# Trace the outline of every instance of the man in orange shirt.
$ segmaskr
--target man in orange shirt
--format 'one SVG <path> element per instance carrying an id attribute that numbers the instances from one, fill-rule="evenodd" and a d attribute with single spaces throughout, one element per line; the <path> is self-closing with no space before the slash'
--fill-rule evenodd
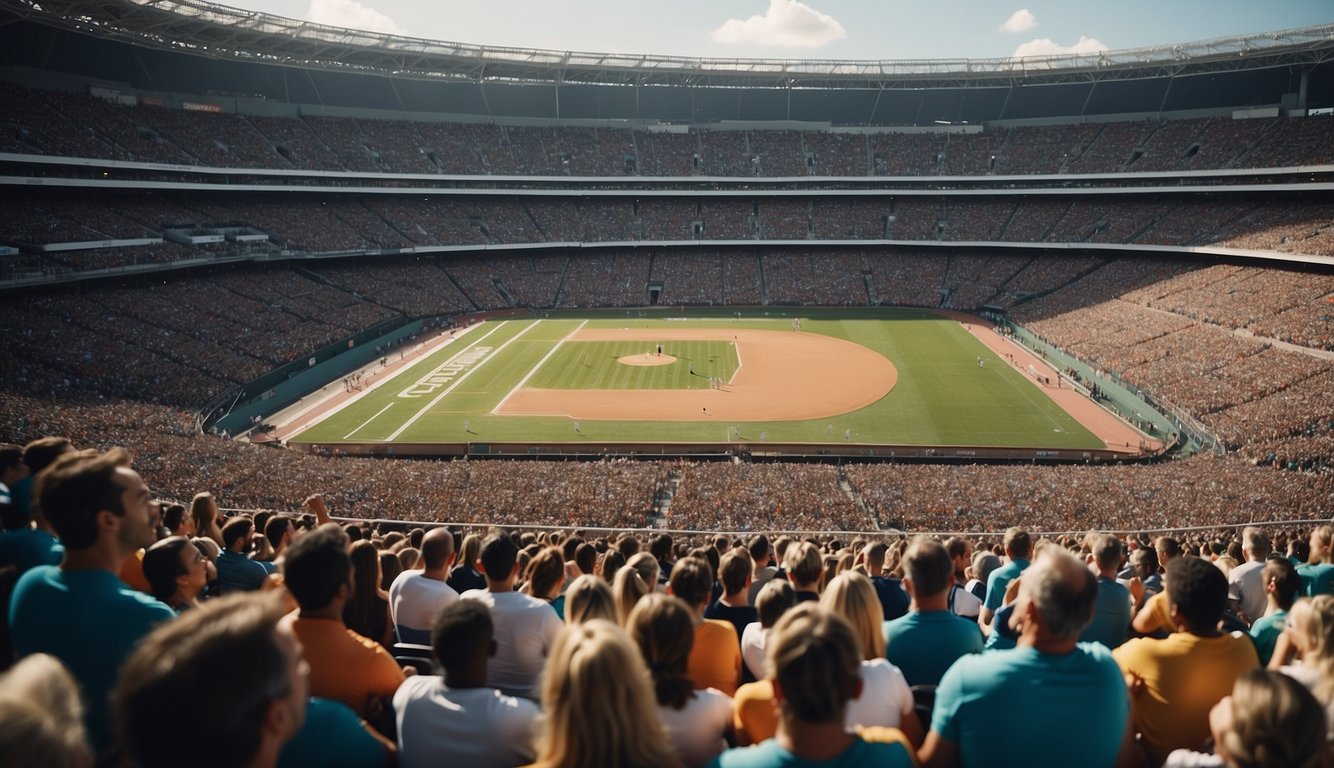
<path id="1" fill-rule="evenodd" d="M 742 664 L 739 640 L 732 624 L 726 621 L 704 619 L 704 612 L 712 597 L 713 574 L 709 562 L 698 558 L 688 557 L 677 561 L 671 571 L 668 587 L 669 593 L 681 599 L 691 608 L 695 629 L 695 638 L 687 666 L 687 673 L 697 689 L 714 688 L 731 697 L 735 694 L 740 681 Z"/>
<path id="2" fill-rule="evenodd" d="M 390 699 L 404 679 L 404 672 L 379 643 L 358 634 L 344 625 L 343 608 L 353 590 L 353 567 L 347 552 L 347 537 L 337 524 L 328 523 L 297 539 L 288 547 L 283 566 L 284 583 L 299 605 L 300 610 L 287 618 L 305 650 L 305 657 L 310 666 L 310 691 L 312 696 L 342 701 L 361 717 L 372 719 L 382 713 L 384 701 Z"/>

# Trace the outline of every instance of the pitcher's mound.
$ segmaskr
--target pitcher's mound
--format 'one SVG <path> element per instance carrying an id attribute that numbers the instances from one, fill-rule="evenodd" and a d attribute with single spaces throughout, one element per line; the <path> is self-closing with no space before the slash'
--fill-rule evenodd
<path id="1" fill-rule="evenodd" d="M 676 357 L 665 354 L 660 355 L 649 352 L 639 354 L 623 356 L 618 358 L 618 362 L 625 365 L 636 366 L 655 366 L 668 365 L 676 361 Z"/>

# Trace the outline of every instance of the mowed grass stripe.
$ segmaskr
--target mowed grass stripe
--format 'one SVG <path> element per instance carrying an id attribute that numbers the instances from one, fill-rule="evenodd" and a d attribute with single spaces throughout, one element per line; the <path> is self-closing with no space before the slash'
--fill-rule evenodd
<path id="1" fill-rule="evenodd" d="M 738 366 L 735 348 L 730 342 L 705 340 L 674 341 L 664 346 L 664 357 L 676 359 L 661 365 L 630 365 L 619 362 L 621 358 L 648 355 L 652 361 L 656 354 L 656 344 L 652 342 L 632 341 L 574 341 L 566 343 L 529 382 L 530 387 L 548 389 L 634 389 L 657 390 L 682 389 L 708 389 L 710 376 L 730 380 Z"/>

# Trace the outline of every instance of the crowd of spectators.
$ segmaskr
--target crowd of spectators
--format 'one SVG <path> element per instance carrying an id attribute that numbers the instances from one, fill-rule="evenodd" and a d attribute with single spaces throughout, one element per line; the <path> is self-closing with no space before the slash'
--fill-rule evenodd
<path id="1" fill-rule="evenodd" d="M 422 122 L 329 116 L 262 117 L 148 106 L 123 106 L 87 94 L 34 90 L 5 83 L 6 129 L 0 148 L 13 152 L 213 166 L 394 173 L 610 176 L 895 176 L 1095 173 L 1285 167 L 1328 163 L 1334 120 L 1319 117 L 1246 119 L 1203 118 L 994 128 L 965 133 L 913 132 L 838 133 L 817 131 L 692 129 L 682 133 L 608 127 L 518 127 L 479 123 Z"/>

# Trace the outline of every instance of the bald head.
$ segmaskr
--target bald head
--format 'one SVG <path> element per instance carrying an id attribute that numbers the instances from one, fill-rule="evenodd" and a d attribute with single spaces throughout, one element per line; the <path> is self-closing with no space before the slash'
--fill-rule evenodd
<path id="1" fill-rule="evenodd" d="M 438 572 L 448 567 L 452 562 L 455 553 L 453 536 L 446 528 L 436 528 L 429 531 L 423 536 L 421 548 L 421 556 L 426 572 Z"/>
<path id="2" fill-rule="evenodd" d="M 1086 566 L 1063 549 L 1048 546 L 1027 571 L 1023 572 L 1020 589 L 1021 600 L 1025 598 L 1033 604 L 1040 627 L 1051 639 L 1066 640 L 1078 637 L 1091 619 L 1097 592 L 1096 578 Z"/>

